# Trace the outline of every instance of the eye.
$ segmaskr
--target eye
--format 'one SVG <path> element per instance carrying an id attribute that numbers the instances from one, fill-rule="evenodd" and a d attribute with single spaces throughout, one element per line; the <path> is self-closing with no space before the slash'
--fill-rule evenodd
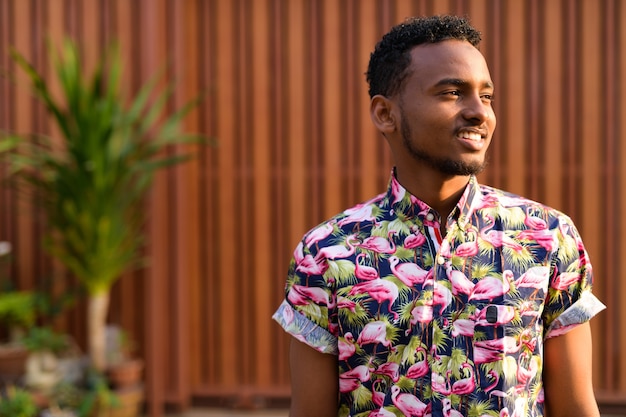
<path id="1" fill-rule="evenodd" d="M 447 91 L 445 91 L 441 94 L 443 95 L 448 96 L 460 96 L 461 94 L 460 90 L 451 90 Z"/>
<path id="2" fill-rule="evenodd" d="M 494 99 L 494 95 L 492 94 L 482 94 L 481 97 L 483 101 L 492 102 Z"/>

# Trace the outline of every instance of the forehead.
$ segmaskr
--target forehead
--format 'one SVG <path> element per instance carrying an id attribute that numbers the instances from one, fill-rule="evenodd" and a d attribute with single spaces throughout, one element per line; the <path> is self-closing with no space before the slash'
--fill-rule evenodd
<path id="1" fill-rule="evenodd" d="M 410 73 L 407 80 L 410 84 L 416 82 L 426 89 L 444 79 L 457 79 L 480 85 L 493 85 L 486 61 L 479 50 L 466 41 L 454 40 L 447 40 L 441 42 L 418 45 L 411 50 L 411 56 Z"/>

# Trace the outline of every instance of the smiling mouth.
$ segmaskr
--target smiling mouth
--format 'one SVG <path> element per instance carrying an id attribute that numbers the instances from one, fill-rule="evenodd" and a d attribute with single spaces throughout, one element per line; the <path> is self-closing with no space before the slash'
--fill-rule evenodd
<path id="1" fill-rule="evenodd" d="M 459 134 L 458 133 L 458 137 L 466 140 L 475 141 L 480 141 L 483 137 L 480 133 L 474 132 L 468 132 L 466 131 Z"/>

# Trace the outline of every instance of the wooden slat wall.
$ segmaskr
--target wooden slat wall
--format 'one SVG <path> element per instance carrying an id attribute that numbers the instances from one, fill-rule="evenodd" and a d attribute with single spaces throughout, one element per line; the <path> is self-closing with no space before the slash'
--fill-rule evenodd
<path id="1" fill-rule="evenodd" d="M 115 287 L 110 321 L 120 323 L 135 335 L 147 364 L 148 409 L 153 417 L 161 414 L 166 404 L 182 409 L 194 401 L 213 399 L 249 405 L 263 398 L 288 397 L 287 337 L 269 318 L 281 299 L 286 269 L 293 247 L 306 230 L 328 217 L 385 189 L 392 161 L 385 144 L 370 124 L 364 74 L 369 54 L 380 35 L 407 16 L 451 12 L 469 16 L 484 33 L 483 48 L 497 86 L 496 108 L 499 126 L 490 152 L 491 164 L 482 181 L 539 200 L 569 213 L 578 225 L 593 260 L 597 276 L 596 293 L 610 308 L 593 321 L 595 382 L 601 404 L 626 404 L 626 361 L 621 353 L 626 347 L 626 304 L 619 299 L 626 294 L 621 259 L 625 251 L 626 222 L 620 216 L 626 209 L 626 145 L 626 51 L 626 3 L 619 0 L 415 0 L 0 0 L 0 69 L 12 74 L 15 68 L 6 51 L 13 45 L 45 73 L 50 72 L 45 53 L 45 36 L 57 41 L 66 33 L 80 41 L 90 67 L 109 40 L 119 39 L 126 67 L 125 88 L 134 92 L 158 68 L 168 63 L 168 78 L 178 82 L 171 109 L 202 92 L 205 100 L 186 121 L 187 128 L 216 138 L 219 146 L 198 149 L 195 161 L 159 175 L 147 206 L 150 267 L 124 276 Z M 12 241 L 15 250 L 11 277 L 21 288 L 32 288 L 53 277 L 57 293 L 74 284 L 61 267 L 46 257 L 38 244 L 46 223 L 34 217 L 31 205 L 17 200 L 14 192 L 0 187 L 0 240 Z M 0 78 L 0 128 L 23 132 L 36 131 L 56 134 L 45 114 L 24 89 L 24 76 L 16 76 L 17 86 L 7 78 Z M 56 322 L 84 342 L 82 303 Z"/>

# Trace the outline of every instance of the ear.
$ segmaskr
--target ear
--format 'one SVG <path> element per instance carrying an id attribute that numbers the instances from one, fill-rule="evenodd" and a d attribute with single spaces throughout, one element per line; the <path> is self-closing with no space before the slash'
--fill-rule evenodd
<path id="1" fill-rule="evenodd" d="M 396 105 L 386 97 L 381 95 L 375 95 L 370 102 L 370 115 L 373 123 L 378 130 L 384 135 L 391 133 L 397 130 L 397 124 L 399 120 L 395 112 Z"/>

